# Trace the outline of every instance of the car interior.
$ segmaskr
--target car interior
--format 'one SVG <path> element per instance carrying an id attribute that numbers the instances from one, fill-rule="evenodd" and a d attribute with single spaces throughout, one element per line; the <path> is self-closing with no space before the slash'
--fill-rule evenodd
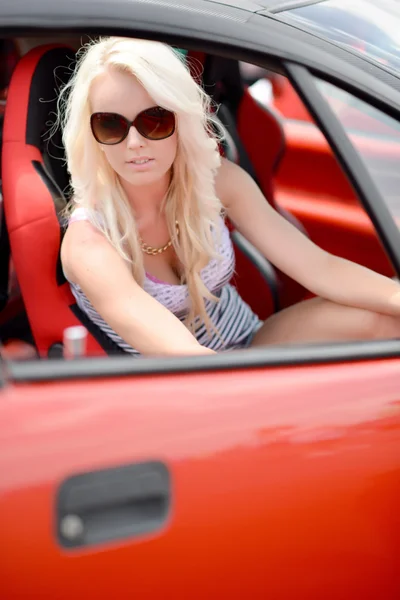
<path id="1" fill-rule="evenodd" d="M 57 92 L 68 79 L 81 38 L 56 42 L 50 39 L 27 38 L 3 41 L 0 65 L 2 70 L 1 145 L 1 189 L 2 193 L 0 247 L 0 340 L 5 356 L 16 359 L 20 357 L 63 358 L 63 330 L 74 325 L 84 325 L 88 331 L 87 355 L 94 356 L 118 354 L 124 352 L 84 315 L 76 304 L 62 271 L 59 255 L 65 224 L 63 213 L 68 201 L 68 173 L 65 165 L 59 127 L 49 135 L 57 109 Z M 258 75 L 249 75 L 246 65 L 235 60 L 189 50 L 186 58 L 194 76 L 198 77 L 219 108 L 217 114 L 228 132 L 221 151 L 228 159 L 238 162 L 255 180 L 270 203 L 306 235 L 326 250 L 369 267 L 388 276 L 393 276 L 392 268 L 372 225 L 325 139 L 282 71 L 276 73 L 257 70 Z M 244 299 L 262 319 L 309 296 L 301 286 L 274 268 L 233 226 L 229 224 L 236 254 L 236 272 L 234 282 Z M 272 89 L 272 101 L 263 104 L 252 93 L 252 84 L 261 77 L 268 79 Z"/>

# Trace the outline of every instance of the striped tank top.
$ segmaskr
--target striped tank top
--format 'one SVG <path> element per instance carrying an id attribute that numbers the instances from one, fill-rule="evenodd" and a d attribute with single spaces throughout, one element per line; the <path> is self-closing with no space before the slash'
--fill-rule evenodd
<path id="1" fill-rule="evenodd" d="M 217 249 L 219 257 L 211 259 L 201 272 L 201 277 L 206 287 L 218 300 L 205 299 L 205 308 L 208 316 L 216 329 L 209 334 L 204 323 L 199 323 L 194 333 L 199 344 L 215 351 L 224 351 L 247 347 L 262 323 L 258 317 L 241 297 L 234 286 L 229 283 L 234 273 L 235 265 L 235 258 L 234 251 L 228 228 L 221 218 L 222 231 Z M 188 313 L 190 299 L 187 284 L 172 284 L 161 281 L 147 272 L 143 285 L 144 290 L 183 322 Z M 73 294 L 79 307 L 88 317 L 95 324 L 119 346 L 128 353 L 139 356 L 139 352 L 123 340 L 105 321 L 92 305 L 78 284 L 69 282 Z M 73 212 L 69 220 L 69 224 L 77 221 L 88 220 L 86 209 L 79 207 Z"/>

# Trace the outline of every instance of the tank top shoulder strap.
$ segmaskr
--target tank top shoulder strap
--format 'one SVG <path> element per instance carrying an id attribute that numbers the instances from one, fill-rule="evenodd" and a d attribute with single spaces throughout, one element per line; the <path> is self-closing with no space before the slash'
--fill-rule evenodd
<path id="1" fill-rule="evenodd" d="M 88 212 L 86 208 L 82 207 L 77 207 L 71 214 L 69 218 L 68 223 L 70 224 L 74 222 L 79 221 L 89 220 Z"/>

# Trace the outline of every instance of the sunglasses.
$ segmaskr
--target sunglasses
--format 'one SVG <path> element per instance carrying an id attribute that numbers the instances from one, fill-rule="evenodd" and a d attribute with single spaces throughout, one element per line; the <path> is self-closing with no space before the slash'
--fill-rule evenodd
<path id="1" fill-rule="evenodd" d="M 91 115 L 90 122 L 92 133 L 97 142 L 101 144 L 112 145 L 121 143 L 128 135 L 131 126 L 134 126 L 140 135 L 150 140 L 162 140 L 171 136 L 175 130 L 175 117 L 174 113 L 157 106 L 145 110 L 139 113 L 133 121 L 130 121 L 121 115 L 115 113 L 103 112 L 98 112 Z"/>

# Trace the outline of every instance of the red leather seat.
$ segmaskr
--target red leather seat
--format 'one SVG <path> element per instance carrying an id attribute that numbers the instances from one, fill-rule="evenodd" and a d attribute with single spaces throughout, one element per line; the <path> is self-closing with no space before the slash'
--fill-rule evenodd
<path id="1" fill-rule="evenodd" d="M 61 269 L 59 253 L 62 236 L 62 212 L 66 205 L 64 191 L 68 184 L 68 177 L 63 161 L 61 135 L 59 131 L 49 140 L 50 125 L 55 121 L 57 93 L 60 83 L 67 81 L 75 55 L 70 49 L 60 46 L 43 46 L 32 50 L 20 60 L 11 78 L 4 120 L 2 162 L 4 206 L 12 256 L 28 318 L 36 346 L 40 356 L 46 356 L 62 342 L 64 328 L 82 323 L 73 311 L 77 307 Z M 88 349 L 89 354 L 104 354 L 104 348 L 89 334 Z"/>

